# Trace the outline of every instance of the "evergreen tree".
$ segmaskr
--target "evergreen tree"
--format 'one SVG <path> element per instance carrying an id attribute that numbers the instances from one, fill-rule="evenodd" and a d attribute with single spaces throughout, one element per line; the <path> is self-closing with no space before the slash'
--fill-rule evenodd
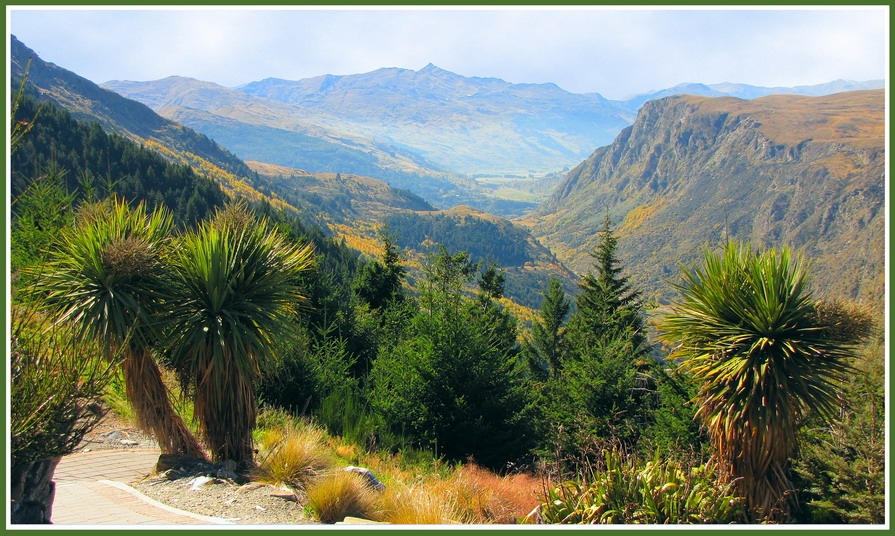
<path id="1" fill-rule="evenodd" d="M 366 264 L 359 274 L 353 285 L 355 292 L 359 298 L 370 305 L 371 309 L 381 312 L 391 301 L 402 300 L 404 296 L 402 286 L 407 271 L 400 265 L 400 255 L 394 236 L 384 233 L 380 233 L 384 251 L 380 261 L 376 261 Z"/>
<path id="2" fill-rule="evenodd" d="M 491 299 L 499 289 L 499 276 L 488 271 L 484 277 L 490 293 L 487 298 L 470 299 L 464 295 L 465 287 L 477 272 L 465 252 L 451 255 L 442 247 L 425 268 L 426 276 L 421 285 L 420 309 L 410 322 L 408 338 L 381 349 L 371 373 L 373 387 L 372 404 L 394 430 L 450 459 L 461 460 L 471 456 L 479 463 L 496 468 L 527 453 L 530 436 L 525 433 L 527 398 L 515 360 L 515 327 Z"/>
<path id="3" fill-rule="evenodd" d="M 596 342 L 607 337 L 626 336 L 628 340 L 632 357 L 643 356 L 648 350 L 644 329 L 640 293 L 629 286 L 627 276 L 623 276 L 616 251 L 618 239 L 612 233 L 610 220 L 607 215 L 603 228 L 600 232 L 598 245 L 592 253 L 596 273 L 592 270 L 587 273 L 579 285 L 581 292 L 576 298 L 577 313 L 570 319 L 579 348 L 588 342 Z"/>
<path id="4" fill-rule="evenodd" d="M 560 388 L 568 405 L 563 411 L 568 429 L 584 428 L 586 434 L 594 437 L 632 442 L 646 423 L 648 404 L 646 376 L 648 369 L 646 355 L 648 351 L 639 293 L 629 286 L 627 277 L 623 275 L 616 253 L 617 241 L 611 230 L 611 222 L 607 216 L 595 251 L 591 254 L 594 259 L 594 269 L 585 275 L 580 286 L 581 292 L 576 298 L 577 310 L 570 319 L 568 332 L 569 354 Z"/>
<path id="5" fill-rule="evenodd" d="M 544 380 L 550 377 L 555 379 L 559 376 L 567 351 L 565 320 L 570 308 L 570 302 L 566 297 L 559 280 L 555 276 L 550 278 L 548 285 L 543 294 L 543 300 L 541 310 L 541 320 L 535 322 L 532 328 L 532 335 L 525 347 L 525 353 L 529 367 L 534 377 L 540 380 Z"/>

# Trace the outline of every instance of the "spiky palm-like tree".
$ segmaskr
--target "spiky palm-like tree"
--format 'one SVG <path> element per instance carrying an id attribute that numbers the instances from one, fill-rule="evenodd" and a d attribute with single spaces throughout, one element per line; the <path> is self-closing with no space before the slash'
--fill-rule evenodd
<path id="1" fill-rule="evenodd" d="M 797 430 L 811 412 L 828 417 L 833 414 L 837 397 L 836 385 L 848 371 L 849 347 L 820 321 L 810 292 L 805 262 L 788 250 L 757 252 L 748 244 L 729 243 L 721 253 L 706 252 L 703 265 L 684 271 L 682 284 L 677 287 L 683 296 L 660 326 L 666 340 L 677 344 L 676 352 L 699 385 L 697 398 L 700 406 L 697 414 L 711 436 L 714 451 L 743 496 L 757 519 L 784 519 L 793 500 L 787 462 L 797 447 Z"/>
<path id="2" fill-rule="evenodd" d="M 195 393 L 194 408 L 203 439 L 215 460 L 231 459 L 247 467 L 252 461 L 252 435 L 257 413 L 255 386 L 267 359 L 271 358 L 273 340 L 294 325 L 290 320 L 290 314 L 301 297 L 297 283 L 299 273 L 311 266 L 312 246 L 299 247 L 286 242 L 266 220 L 256 221 L 247 214 L 245 208 L 231 206 L 219 213 L 214 221 L 202 223 L 197 231 L 183 236 L 173 256 L 173 280 L 169 295 L 168 330 L 169 335 L 168 352 L 184 384 Z"/>
<path id="3" fill-rule="evenodd" d="M 133 209 L 123 200 L 114 199 L 107 202 L 83 207 L 74 226 L 65 230 L 43 276 L 40 289 L 45 292 L 46 303 L 59 314 L 62 320 L 73 324 L 78 335 L 99 341 L 110 358 L 120 352 L 127 397 L 133 408 L 139 426 L 156 437 L 162 451 L 204 458 L 203 450 L 171 405 L 168 392 L 152 352 L 159 335 L 157 316 L 161 305 L 159 294 L 165 284 L 162 277 L 165 270 L 163 259 L 170 241 L 172 222 L 171 215 L 161 209 L 148 214 L 142 203 Z"/>

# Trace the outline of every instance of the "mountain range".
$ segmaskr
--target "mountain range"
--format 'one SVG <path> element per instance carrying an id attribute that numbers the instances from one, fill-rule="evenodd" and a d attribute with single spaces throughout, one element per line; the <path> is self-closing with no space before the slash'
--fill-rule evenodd
<path id="1" fill-rule="evenodd" d="M 327 76 L 295 82 L 269 79 L 233 89 L 177 76 L 154 82 L 113 82 L 105 85 L 142 102 L 136 102 L 40 59 L 13 37 L 13 76 L 21 76 L 29 56 L 32 60 L 29 79 L 41 97 L 138 142 L 215 180 L 234 196 L 263 201 L 303 214 L 359 250 L 375 256 L 377 227 L 386 222 L 414 264 L 427 249 L 440 242 L 473 252 L 476 258 L 496 257 L 508 272 L 508 287 L 518 302 L 536 308 L 546 277 L 558 273 L 568 291 L 574 289 L 575 273 L 587 272 L 596 235 L 606 214 L 617 224 L 622 262 L 638 287 L 660 302 L 668 300 L 681 263 L 693 262 L 701 250 L 728 238 L 745 239 L 762 246 L 791 245 L 813 259 L 818 286 L 829 295 L 882 303 L 884 258 L 884 111 L 882 90 L 861 90 L 827 96 L 799 96 L 880 83 L 835 82 L 827 85 L 792 88 L 690 84 L 671 91 L 707 94 L 612 102 L 596 94 L 573 95 L 551 84 L 511 84 L 494 78 L 465 78 L 430 65 L 420 71 L 381 69 L 365 75 Z M 529 170 L 572 168 L 568 173 L 539 174 L 475 167 L 497 153 Z M 524 207 L 537 209 L 513 223 L 491 214 L 519 214 Z M 772 91 L 785 94 L 743 99 L 716 94 L 759 95 Z M 549 147 L 556 149 L 554 163 L 537 169 L 532 162 L 552 158 Z M 491 173 L 462 174 L 448 165 L 483 171 Z M 613 138 L 601 147 L 596 139 L 611 133 Z M 553 184 L 552 195 L 542 204 L 537 203 Z"/>
<path id="2" fill-rule="evenodd" d="M 820 95 L 844 90 L 882 87 L 882 81 L 857 82 L 839 81 L 828 84 L 790 88 L 766 88 L 741 84 L 686 84 L 620 101 L 607 100 L 597 93 L 575 94 L 552 84 L 514 84 L 495 78 L 465 77 L 430 64 L 419 70 L 385 68 L 361 74 L 339 76 L 327 75 L 295 81 L 270 78 L 233 88 L 179 76 L 148 82 L 108 81 L 102 86 L 146 104 L 162 115 L 210 136 L 242 158 L 316 172 L 347 173 L 373 177 L 414 192 L 441 209 L 464 203 L 505 217 L 515 217 L 535 208 L 546 192 L 519 185 L 508 187 L 488 178 L 536 181 L 546 174 L 575 166 L 596 148 L 610 144 L 621 130 L 630 125 L 644 102 L 676 93 L 753 98 L 774 93 Z"/>
<path id="3" fill-rule="evenodd" d="M 14 37 L 11 64 L 14 82 L 27 74 L 29 93 L 66 111 L 81 122 L 96 123 L 109 132 L 116 133 L 160 154 L 171 163 L 188 165 L 196 173 L 217 183 L 233 197 L 268 203 L 274 207 L 300 214 L 306 222 L 316 224 L 355 249 L 374 257 L 379 254 L 378 229 L 391 218 L 404 218 L 389 229 L 406 251 L 412 269 L 418 269 L 426 253 L 437 243 L 449 243 L 453 251 L 468 250 L 478 260 L 492 260 L 507 273 L 507 296 L 516 302 L 508 304 L 525 313 L 538 305 L 539 285 L 551 275 L 558 275 L 569 290 L 574 288 L 575 276 L 533 238 L 526 227 L 469 207 L 441 211 L 412 192 L 395 188 L 380 180 L 346 173 L 315 173 L 262 162 L 244 162 L 206 136 L 158 115 L 145 105 L 118 95 L 58 66 L 45 62 Z M 142 179 L 151 183 L 161 177 L 148 172 Z M 157 187 L 154 183 L 134 190 L 151 191 Z M 54 155 L 42 153 L 41 161 L 51 160 Z M 418 228 L 425 228 L 428 232 L 422 235 Z"/>

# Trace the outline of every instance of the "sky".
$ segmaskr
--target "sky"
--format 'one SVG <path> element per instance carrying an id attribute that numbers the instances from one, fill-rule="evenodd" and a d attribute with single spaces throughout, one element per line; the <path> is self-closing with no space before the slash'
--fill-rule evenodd
<path id="1" fill-rule="evenodd" d="M 9 8 L 6 29 L 43 58 L 98 83 L 114 80 L 148 81 L 178 74 L 233 87 L 270 77 L 294 80 L 327 74 L 343 75 L 367 72 L 387 66 L 419 70 L 429 63 L 464 76 L 496 77 L 514 83 L 554 83 L 573 93 L 597 92 L 607 98 L 620 99 L 689 82 L 712 83 L 731 82 L 773 87 L 818 84 L 838 79 L 857 80 L 886 79 L 888 64 L 888 5 L 871 8 L 725 9 L 678 9 L 538 8 L 530 6 L 499 9 L 450 8 L 445 6 L 411 9 L 401 5 L 400 9 L 381 8 L 171 9 L 134 8 L 130 9 L 40 9 L 36 7 Z"/>

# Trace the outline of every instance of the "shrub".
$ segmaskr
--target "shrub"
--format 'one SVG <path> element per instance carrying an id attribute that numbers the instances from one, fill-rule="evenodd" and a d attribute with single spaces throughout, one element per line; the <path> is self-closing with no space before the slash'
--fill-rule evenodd
<path id="1" fill-rule="evenodd" d="M 605 469 L 593 472 L 588 482 L 569 481 L 548 491 L 540 512 L 541 520 L 546 523 L 601 524 L 631 523 L 638 524 L 715 523 L 731 523 L 745 520 L 742 498 L 733 495 L 733 483 L 718 484 L 714 465 L 686 467 L 681 463 L 669 460 L 662 461 L 657 457 L 641 465 L 632 457 L 608 450 L 603 452 Z"/>
<path id="2" fill-rule="evenodd" d="M 13 307 L 10 362 L 11 378 L 11 443 L 13 463 L 24 463 L 70 454 L 102 416 L 99 403 L 110 376 L 110 363 L 103 358 L 100 348 L 89 342 L 79 342 L 61 327 L 53 325 L 48 328 L 38 314 Z"/>
<path id="3" fill-rule="evenodd" d="M 52 324 L 47 328 L 43 320 L 32 312 L 24 312 L 18 307 L 13 307 L 10 349 L 11 453 L 10 492 L 10 522 L 15 523 L 49 523 L 53 497 L 52 475 L 59 458 L 72 452 L 103 415 L 99 403 L 109 375 L 109 362 L 104 360 L 101 351 L 95 344 L 78 342 L 68 332 Z"/>

